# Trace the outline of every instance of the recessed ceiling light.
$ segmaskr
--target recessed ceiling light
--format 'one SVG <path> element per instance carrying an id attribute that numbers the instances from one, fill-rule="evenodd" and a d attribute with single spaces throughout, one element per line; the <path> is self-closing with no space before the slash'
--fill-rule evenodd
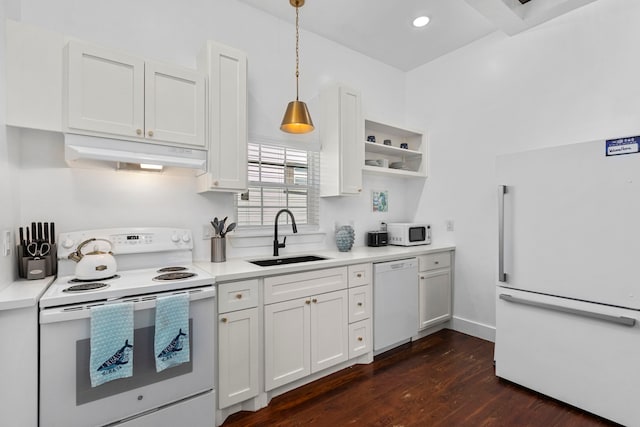
<path id="1" fill-rule="evenodd" d="M 425 26 L 429 23 L 430 19 L 428 16 L 419 16 L 413 20 L 413 26 L 417 28 L 420 28 Z"/>

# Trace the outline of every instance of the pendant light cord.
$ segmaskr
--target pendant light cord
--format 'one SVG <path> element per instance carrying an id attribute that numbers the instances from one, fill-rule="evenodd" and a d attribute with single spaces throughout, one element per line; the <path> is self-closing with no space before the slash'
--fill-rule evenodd
<path id="1" fill-rule="evenodd" d="M 300 7 L 296 6 L 296 60 L 296 101 L 300 100 L 298 96 L 299 88 L 299 33 L 299 8 Z"/>

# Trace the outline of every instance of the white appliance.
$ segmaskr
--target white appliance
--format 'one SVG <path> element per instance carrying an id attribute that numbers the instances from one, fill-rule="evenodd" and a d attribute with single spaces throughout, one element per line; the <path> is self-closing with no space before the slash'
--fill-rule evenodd
<path id="1" fill-rule="evenodd" d="M 390 245 L 405 246 L 426 245 L 431 244 L 431 230 L 430 225 L 419 223 L 387 223 L 387 229 L 389 236 L 388 241 Z"/>
<path id="2" fill-rule="evenodd" d="M 419 291 L 418 276 L 418 263 L 416 258 L 373 264 L 374 318 L 374 354 L 381 353 L 411 340 L 418 333 L 419 319 L 418 295 Z"/>
<path id="3" fill-rule="evenodd" d="M 89 136 L 85 135 L 65 134 L 65 160 L 70 166 L 83 167 L 98 167 L 106 165 L 112 167 L 134 164 L 139 165 L 150 165 L 147 169 L 151 169 L 155 166 L 196 170 L 196 173 L 205 173 L 206 167 L 207 151 L 189 148 L 167 145 Z"/>
<path id="4" fill-rule="evenodd" d="M 640 324 L 640 279 L 637 268 L 640 251 L 640 154 L 607 157 L 604 140 L 499 156 L 497 160 L 497 176 L 499 184 L 499 279 L 497 293 L 495 362 L 496 375 L 627 426 L 640 426 L 640 407 L 637 403 L 637 389 L 640 384 Z"/>
<path id="5" fill-rule="evenodd" d="M 214 387 L 215 333 L 216 309 L 214 279 L 206 272 L 192 265 L 192 236 L 189 230 L 165 228 L 122 228 L 61 233 L 58 239 L 58 276 L 40 300 L 40 386 L 39 423 L 40 427 L 53 426 L 123 425 L 138 426 L 169 425 L 169 421 L 197 426 L 214 426 L 215 394 Z M 132 377 L 112 381 L 92 388 L 89 373 L 90 338 L 90 307 L 115 302 L 134 301 L 134 372 Z M 190 362 L 156 373 L 153 346 L 155 319 L 155 301 L 158 296 L 187 292 L 190 297 L 189 315 L 191 347 Z M 68 258 L 79 244 L 91 238 L 104 239 L 111 243 L 118 267 L 116 276 L 102 280 L 78 281 L 73 275 L 76 263 Z M 95 249 L 104 250 L 100 245 L 107 243 L 97 240 Z"/>

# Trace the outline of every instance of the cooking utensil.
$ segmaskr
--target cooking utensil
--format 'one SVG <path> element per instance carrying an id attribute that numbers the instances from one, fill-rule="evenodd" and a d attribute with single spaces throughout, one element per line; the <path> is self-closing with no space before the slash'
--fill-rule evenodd
<path id="1" fill-rule="evenodd" d="M 40 243 L 32 242 L 27 245 L 27 252 L 35 259 L 39 259 L 39 258 L 47 255 L 50 251 L 50 247 L 49 243 L 44 242 Z"/>
<path id="2" fill-rule="evenodd" d="M 214 228 L 214 232 L 215 230 L 216 235 L 219 235 L 219 230 L 218 226 L 219 222 L 217 217 L 215 217 L 212 223 L 212 224 Z"/>
<path id="3" fill-rule="evenodd" d="M 225 237 L 227 233 L 234 230 L 236 226 L 236 223 L 231 223 L 226 230 L 222 232 L 220 236 L 223 237 Z"/>
<path id="4" fill-rule="evenodd" d="M 114 275 L 117 270 L 117 266 L 116 261 L 111 250 L 113 246 L 109 240 L 103 239 L 91 238 L 83 242 L 78 246 L 77 250 L 69 255 L 69 258 L 77 262 L 75 273 L 76 278 L 82 280 L 96 280 L 105 279 Z M 82 250 L 91 242 L 103 241 L 109 244 L 110 248 L 108 252 L 101 251 L 98 245 L 93 245 L 91 252 L 83 253 Z"/>
<path id="5" fill-rule="evenodd" d="M 226 216 L 219 224 L 219 236 L 220 234 L 222 238 L 222 234 L 224 230 L 225 223 L 228 217 Z"/>

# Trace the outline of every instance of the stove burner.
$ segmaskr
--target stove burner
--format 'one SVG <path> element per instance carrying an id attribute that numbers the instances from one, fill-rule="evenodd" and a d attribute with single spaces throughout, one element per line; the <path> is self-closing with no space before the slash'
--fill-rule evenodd
<path id="1" fill-rule="evenodd" d="M 193 277 L 197 276 L 196 275 L 195 273 L 187 272 L 175 272 L 171 273 L 168 273 L 162 274 L 153 278 L 154 281 L 167 281 L 187 279 Z"/>
<path id="2" fill-rule="evenodd" d="M 63 290 L 63 292 L 81 292 L 95 290 L 110 286 L 108 284 L 102 283 L 92 282 L 94 283 L 85 283 L 71 286 Z"/>
<path id="3" fill-rule="evenodd" d="M 175 272 L 187 270 L 187 267 L 177 266 L 173 266 L 171 267 L 165 267 L 158 270 L 157 271 L 158 273 Z"/>
<path id="4" fill-rule="evenodd" d="M 75 278 L 68 281 L 68 283 L 92 283 L 97 281 L 95 280 L 107 280 L 116 279 L 120 277 L 120 275 L 116 274 L 105 278 L 97 279 L 79 279 Z"/>

